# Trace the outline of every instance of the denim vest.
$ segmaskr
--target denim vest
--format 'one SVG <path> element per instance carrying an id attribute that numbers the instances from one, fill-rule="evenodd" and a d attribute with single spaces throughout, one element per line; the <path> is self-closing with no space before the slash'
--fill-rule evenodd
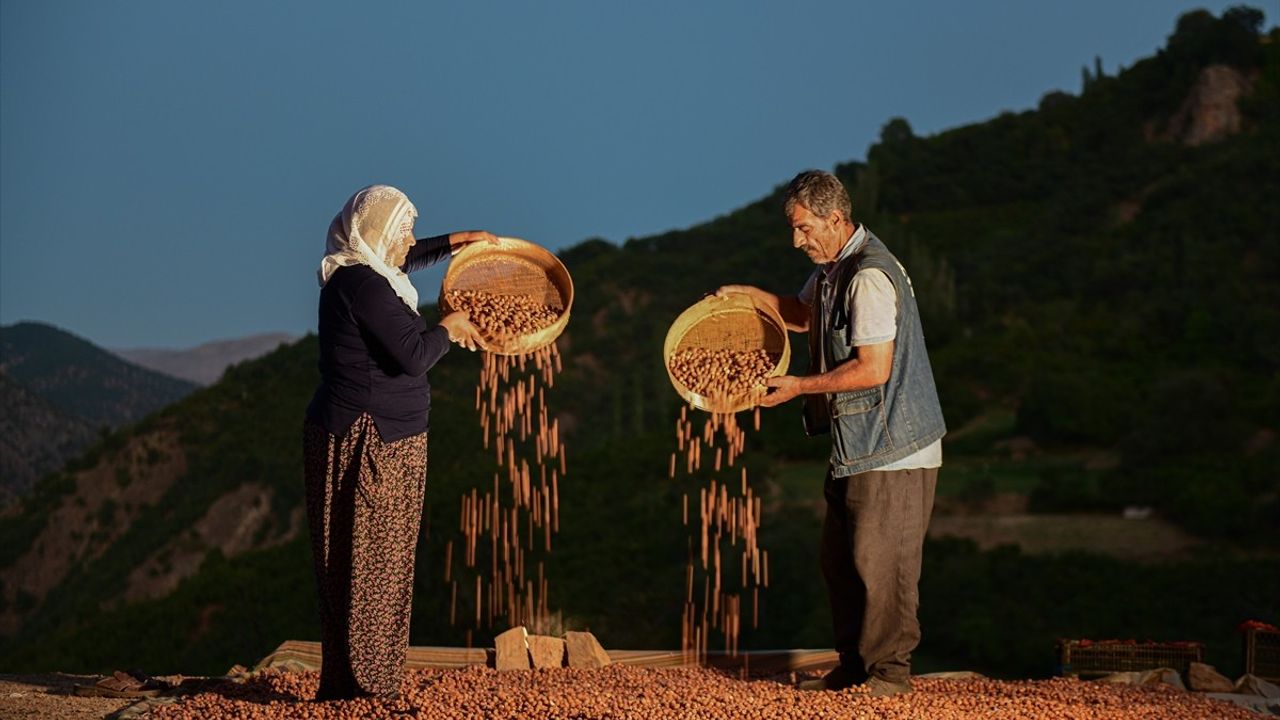
<path id="1" fill-rule="evenodd" d="M 815 304 L 823 304 L 825 285 L 830 282 L 838 283 L 833 309 L 824 307 L 818 328 L 823 332 L 824 370 L 832 368 L 857 355 L 852 342 L 852 323 L 847 311 L 847 290 L 854 275 L 861 269 L 872 268 L 882 270 L 891 280 L 897 295 L 896 331 L 891 372 L 886 384 L 866 389 L 828 394 L 833 445 L 831 461 L 834 477 L 843 477 L 872 470 L 908 457 L 942 437 L 946 429 L 926 348 L 911 281 L 897 259 L 877 237 L 869 231 L 862 249 L 843 260 L 823 278 L 814 299 Z"/>

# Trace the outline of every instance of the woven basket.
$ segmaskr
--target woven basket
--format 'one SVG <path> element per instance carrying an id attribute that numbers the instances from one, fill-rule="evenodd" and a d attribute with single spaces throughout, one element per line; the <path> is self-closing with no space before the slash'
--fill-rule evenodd
<path id="1" fill-rule="evenodd" d="M 469 244 L 453 257 L 441 286 L 440 304 L 442 315 L 454 311 L 445 297 L 451 290 L 475 290 L 500 295 L 529 297 L 560 312 L 559 318 L 550 326 L 534 333 L 481 339 L 480 347 L 489 352 L 505 355 L 518 355 L 532 352 L 552 343 L 567 327 L 574 294 L 572 280 L 566 268 L 555 255 L 538 245 L 521 239 L 501 237 L 496 244 L 482 242 Z"/>
<path id="2" fill-rule="evenodd" d="M 718 413 L 731 413 L 753 408 L 763 391 L 736 396 L 711 398 L 694 392 L 680 382 L 670 371 L 670 359 L 679 352 L 695 347 L 741 351 L 764 349 L 776 362 L 768 377 L 784 375 L 790 362 L 790 346 L 785 324 L 777 312 L 746 294 L 733 293 L 723 297 L 709 296 L 682 312 L 671 325 L 664 342 L 663 359 L 670 380 L 679 395 L 695 408 Z"/>

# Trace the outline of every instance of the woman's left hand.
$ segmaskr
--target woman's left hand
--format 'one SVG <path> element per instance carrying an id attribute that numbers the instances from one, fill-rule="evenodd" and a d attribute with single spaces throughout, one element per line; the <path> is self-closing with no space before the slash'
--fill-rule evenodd
<path id="1" fill-rule="evenodd" d="M 490 244 L 496 244 L 500 241 L 497 236 L 487 231 L 479 230 L 470 230 L 451 233 L 449 239 L 450 245 L 455 252 L 465 246 L 479 242 L 486 242 Z"/>

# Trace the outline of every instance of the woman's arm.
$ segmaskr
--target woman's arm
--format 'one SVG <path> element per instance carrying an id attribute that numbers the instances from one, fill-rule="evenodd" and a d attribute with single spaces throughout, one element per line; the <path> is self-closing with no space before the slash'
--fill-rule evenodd
<path id="1" fill-rule="evenodd" d="M 449 257 L 451 252 L 450 235 L 441 235 L 417 240 L 410 249 L 400 270 L 407 273 L 427 268 Z"/>
<path id="2" fill-rule="evenodd" d="M 407 375 L 422 376 L 449 350 L 450 339 L 449 331 L 441 325 L 424 328 L 425 323 L 420 317 L 407 312 L 403 302 L 381 278 L 372 278 L 361 285 L 352 304 L 352 312 L 360 326 L 368 332 Z"/>
<path id="3" fill-rule="evenodd" d="M 497 237 L 486 231 L 470 230 L 457 232 L 417 240 L 409 251 L 404 264 L 400 269 L 406 273 L 424 269 L 444 260 L 456 253 L 463 247 L 475 242 L 484 242 L 497 243 Z"/>

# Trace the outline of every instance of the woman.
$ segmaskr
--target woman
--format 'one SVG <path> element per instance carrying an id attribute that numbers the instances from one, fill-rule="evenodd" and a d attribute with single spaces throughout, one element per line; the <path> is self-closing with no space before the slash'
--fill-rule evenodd
<path id="1" fill-rule="evenodd" d="M 398 692 L 408 642 L 415 550 L 424 499 L 430 398 L 427 371 L 445 354 L 451 341 L 474 351 L 478 333 L 464 312 L 454 312 L 432 327 L 419 314 L 417 293 L 405 274 L 440 262 L 466 243 L 497 240 L 487 232 L 469 231 L 415 241 L 412 232 L 417 211 L 401 190 L 377 184 L 363 189 L 350 198 L 329 227 L 327 249 L 320 268 L 319 334 L 321 382 L 308 409 L 304 429 L 306 500 L 320 605 L 323 656 L 318 700 L 371 696 L 394 697 Z"/>

